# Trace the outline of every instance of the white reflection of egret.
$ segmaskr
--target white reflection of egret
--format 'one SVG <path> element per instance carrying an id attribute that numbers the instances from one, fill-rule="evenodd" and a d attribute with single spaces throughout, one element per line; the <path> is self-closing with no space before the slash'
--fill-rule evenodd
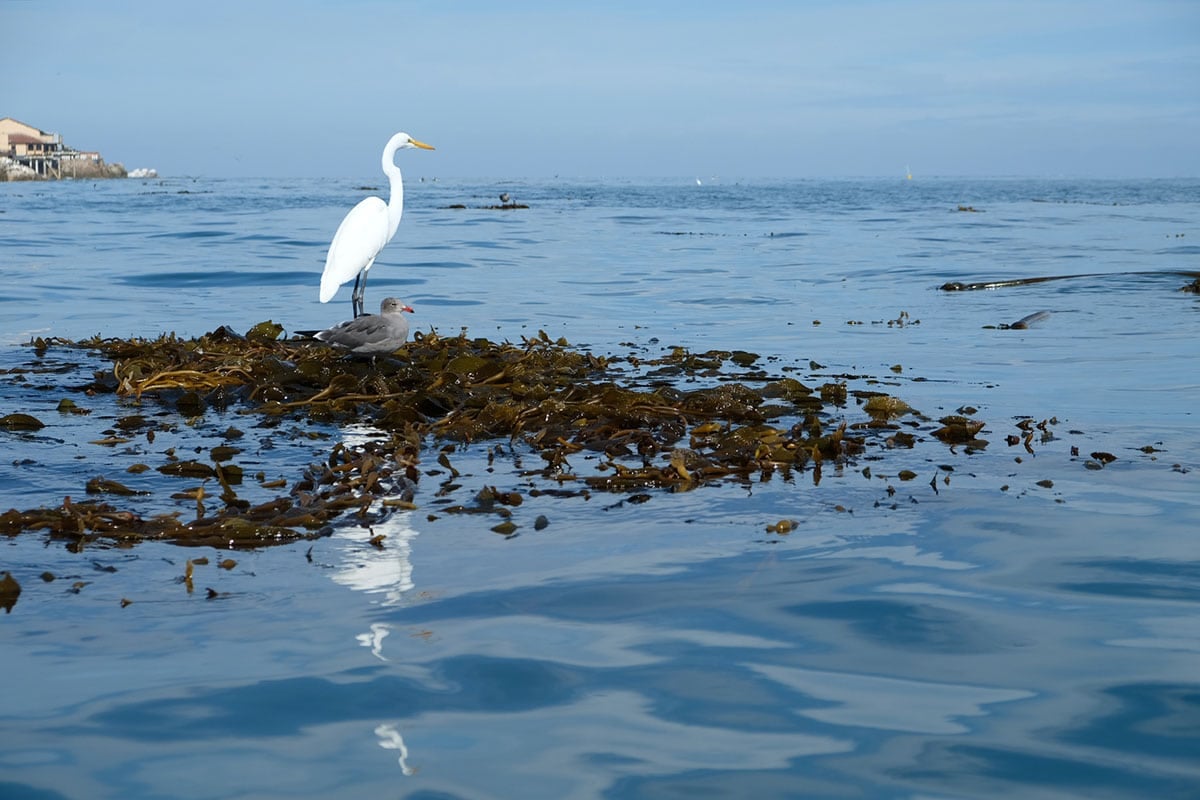
<path id="1" fill-rule="evenodd" d="M 332 575 L 335 582 L 367 594 L 384 594 L 382 605 L 392 605 L 401 602 L 405 594 L 414 588 L 412 556 L 412 542 L 419 533 L 412 525 L 412 511 L 398 511 L 375 521 L 370 526 L 350 525 L 340 529 L 332 536 L 339 549 L 338 563 Z M 380 747 L 399 751 L 398 761 L 404 775 L 411 776 L 417 771 L 407 765 L 408 751 L 402 736 L 393 724 L 380 724 L 374 729 Z M 347 449 L 356 451 L 366 448 L 372 441 L 388 439 L 386 434 L 368 425 L 348 425 L 343 430 L 343 442 Z M 389 660 L 383 653 L 383 642 L 390 634 L 392 625 L 382 622 L 370 623 L 369 631 L 355 635 L 358 645 L 369 648 L 373 656 L 382 661 Z M 401 480 L 396 487 L 401 496 L 406 491 Z"/>
<path id="2" fill-rule="evenodd" d="M 384 594 L 383 604 L 390 605 L 400 602 L 404 594 L 414 588 L 412 556 L 412 543 L 419 533 L 412 525 L 413 518 L 411 511 L 398 511 L 366 527 L 353 525 L 340 528 L 332 537 L 339 545 L 339 563 L 333 574 L 333 579 L 338 583 L 363 592 L 374 594 Z M 343 430 L 343 442 L 349 450 L 359 450 L 373 440 L 387 439 L 387 435 L 370 425 L 348 425 Z M 379 547 L 371 542 L 377 537 L 381 537 Z"/>
<path id="3" fill-rule="evenodd" d="M 408 751 L 402 736 L 394 725 L 382 724 L 375 728 L 375 734 L 380 738 L 379 745 L 385 749 L 394 749 L 399 751 L 398 761 L 404 775 L 410 776 L 416 773 L 418 769 L 407 766 Z"/>
<path id="4" fill-rule="evenodd" d="M 398 512 L 385 520 L 370 527 L 350 527 L 339 530 L 333 537 L 342 543 L 340 563 L 333 574 L 333 579 L 338 583 L 363 592 L 385 594 L 383 604 L 392 605 L 401 601 L 404 594 L 414 588 L 412 555 L 412 542 L 420 533 L 411 526 L 411 512 Z M 384 535 L 381 548 L 370 543 L 373 537 Z"/>
<path id="5" fill-rule="evenodd" d="M 390 633 L 390 626 L 383 623 L 375 623 L 370 626 L 370 632 L 357 635 L 356 639 L 362 646 L 370 648 L 373 655 L 384 662 L 388 660 L 382 653 L 382 649 L 383 639 L 387 637 Z"/>

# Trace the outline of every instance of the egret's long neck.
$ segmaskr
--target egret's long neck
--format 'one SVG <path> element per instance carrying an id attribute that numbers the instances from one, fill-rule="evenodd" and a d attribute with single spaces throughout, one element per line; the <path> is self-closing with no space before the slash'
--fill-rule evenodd
<path id="1" fill-rule="evenodd" d="M 403 183 L 401 171 L 394 161 L 396 149 L 390 147 L 385 150 L 381 163 L 383 171 L 388 177 L 390 182 L 390 192 L 388 206 L 388 239 L 390 240 L 397 230 L 403 212 L 404 196 Z"/>

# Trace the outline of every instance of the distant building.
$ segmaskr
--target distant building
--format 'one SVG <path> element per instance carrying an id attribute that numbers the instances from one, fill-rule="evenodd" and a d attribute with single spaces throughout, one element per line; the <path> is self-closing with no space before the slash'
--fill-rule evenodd
<path id="1" fill-rule="evenodd" d="M 45 132 L 10 117 L 0 118 L 0 155 L 5 155 L 16 163 L 33 169 L 36 174 L 43 177 L 58 177 L 63 146 L 60 135 Z"/>
<path id="2" fill-rule="evenodd" d="M 0 162 L 6 161 L 17 169 L 25 168 L 25 175 L 33 178 L 54 179 L 66 177 L 124 177 L 126 171 L 120 165 L 106 166 L 99 152 L 93 151 L 81 151 L 65 146 L 59 134 L 46 132 L 10 117 L 0 118 Z"/>

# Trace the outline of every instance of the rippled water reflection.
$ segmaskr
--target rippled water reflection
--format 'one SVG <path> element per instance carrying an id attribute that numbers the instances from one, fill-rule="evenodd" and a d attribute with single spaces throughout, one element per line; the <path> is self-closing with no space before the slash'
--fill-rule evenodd
<path id="1" fill-rule="evenodd" d="M 154 544 L 73 553 L 34 534 L 4 539 L 0 566 L 21 580 L 21 598 L 1 621 L 0 798 L 165 797 L 1195 797 L 1200 783 L 1200 636 L 1198 587 L 1200 302 L 1176 290 L 1200 264 L 1200 183 L 945 181 L 902 183 L 855 181 L 747 185 L 413 182 L 401 233 L 371 274 L 370 295 L 401 294 L 418 309 L 414 326 L 512 339 L 542 329 L 605 354 L 654 353 L 666 347 L 745 349 L 806 382 L 840 376 L 898 395 L 933 418 L 971 404 L 988 423 L 989 448 L 968 455 L 931 443 L 838 471 L 667 495 L 526 498 L 521 520 L 547 515 L 550 527 L 505 540 L 487 530 L 494 521 L 438 514 L 441 481 L 431 452 L 413 512 L 398 513 L 371 532 L 347 525 L 325 540 L 257 552 L 219 553 Z M 343 209 L 363 194 L 352 182 L 131 181 L 96 184 L 0 185 L 1 369 L 30 363 L 30 335 L 198 334 L 226 323 L 241 331 L 268 317 L 302 330 L 346 316 L 348 291 L 324 307 L 314 297 L 325 244 Z M 94 473 L 115 474 L 170 447 L 212 446 L 231 423 L 248 430 L 247 468 L 288 477 L 329 450 L 294 424 L 266 430 L 235 414 L 197 424 L 163 414 L 171 429 L 126 451 L 89 444 L 131 406 L 90 397 L 91 416 L 56 415 L 54 405 L 85 376 L 52 350 L 40 375 L 4 374 L 3 412 L 33 412 L 49 424 L 36 434 L 1 431 L 0 508 L 56 504 Z M 452 456 L 464 480 L 523 488 L 515 462 L 471 451 Z M 1060 274 L 1095 276 L 991 292 L 939 293 L 939 283 Z M 1029 451 L 1004 444 L 1019 416 L 1056 420 Z M 532 208 L 518 213 L 444 207 L 487 205 L 503 189 Z M 1024 332 L 984 328 L 1045 310 L 1050 317 Z M 186 559 L 207 555 L 189 595 L 182 581 Z M 359 426 L 322 431 L 351 443 L 374 434 Z M 1086 466 L 1093 450 L 1118 456 L 1102 470 Z M 765 532 L 779 518 L 799 521 L 785 537 Z"/>

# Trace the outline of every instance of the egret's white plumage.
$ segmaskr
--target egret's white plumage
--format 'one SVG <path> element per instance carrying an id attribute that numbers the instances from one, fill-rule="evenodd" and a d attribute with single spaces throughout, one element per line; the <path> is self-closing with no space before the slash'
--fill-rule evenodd
<path id="1" fill-rule="evenodd" d="M 402 217 L 404 196 L 402 173 L 393 160 L 398 149 L 408 148 L 435 149 L 429 145 L 414 139 L 401 131 L 391 138 L 382 152 L 381 165 L 390 182 L 389 202 L 385 203 L 381 198 L 372 196 L 363 200 L 353 207 L 340 224 L 330 245 L 321 281 L 319 300 L 324 304 L 332 299 L 341 285 L 354 278 L 355 286 L 352 295 L 353 312 L 355 317 L 361 316 L 367 274 L 378 254 L 394 236 Z"/>

